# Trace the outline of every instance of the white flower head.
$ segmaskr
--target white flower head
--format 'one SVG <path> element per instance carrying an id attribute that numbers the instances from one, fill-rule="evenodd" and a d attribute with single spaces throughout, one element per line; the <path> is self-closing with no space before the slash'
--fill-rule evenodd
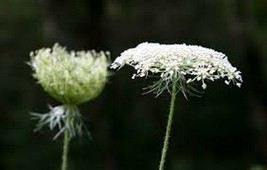
<path id="1" fill-rule="evenodd" d="M 31 60 L 29 63 L 32 68 L 34 72 L 33 76 L 37 79 L 41 86 L 52 96 L 61 102 L 67 104 L 76 105 L 90 100 L 98 96 L 102 90 L 106 82 L 107 77 L 108 73 L 107 69 L 109 64 L 107 57 L 110 54 L 107 52 L 100 52 L 98 53 L 94 51 L 80 51 L 76 52 L 72 51 L 68 52 L 65 48 L 57 44 L 56 44 L 51 48 L 43 48 L 34 52 L 30 52 Z"/>
<path id="2" fill-rule="evenodd" d="M 226 55 L 211 49 L 195 45 L 177 44 L 170 45 L 154 43 L 149 43 L 145 42 L 138 45 L 137 47 L 126 50 L 111 64 L 111 68 L 116 69 L 126 65 L 132 66 L 136 71 L 132 78 L 139 77 L 143 77 L 159 75 L 160 79 L 155 84 L 151 86 L 151 90 L 159 94 L 164 90 L 168 90 L 170 85 L 177 82 L 179 90 L 185 94 L 185 92 L 190 92 L 192 82 L 201 81 L 203 90 L 207 87 L 205 80 L 209 80 L 213 81 L 219 79 L 224 79 L 225 84 L 233 83 L 240 88 L 242 81 L 241 72 L 230 64 Z"/>

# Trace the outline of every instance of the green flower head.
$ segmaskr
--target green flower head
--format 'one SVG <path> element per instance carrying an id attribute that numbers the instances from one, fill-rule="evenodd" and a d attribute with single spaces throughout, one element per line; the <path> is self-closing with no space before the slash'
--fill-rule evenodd
<path id="1" fill-rule="evenodd" d="M 107 79 L 108 73 L 107 68 L 109 64 L 108 60 L 109 52 L 102 52 L 102 51 L 98 53 L 94 51 L 80 51 L 76 52 L 72 51 L 68 52 L 65 47 L 61 47 L 59 44 L 55 44 L 52 49 L 50 48 L 43 48 L 34 52 L 30 52 L 31 59 L 29 63 L 32 68 L 34 72 L 33 76 L 38 80 L 38 82 L 44 89 L 47 92 L 53 97 L 64 104 L 73 105 L 77 105 L 83 103 L 92 99 L 98 96 L 103 89 Z"/>

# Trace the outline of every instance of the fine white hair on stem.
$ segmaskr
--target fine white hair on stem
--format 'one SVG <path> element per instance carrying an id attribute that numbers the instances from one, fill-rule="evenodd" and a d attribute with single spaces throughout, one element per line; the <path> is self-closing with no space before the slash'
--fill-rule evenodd
<path id="1" fill-rule="evenodd" d="M 241 73 L 237 68 L 232 66 L 225 54 L 215 51 L 215 50 L 196 45 L 176 44 L 169 44 L 149 43 L 145 42 L 138 45 L 137 47 L 126 50 L 118 57 L 115 60 L 111 65 L 111 69 L 118 69 L 126 65 L 132 66 L 136 71 L 131 78 L 142 77 L 146 77 L 150 75 L 157 75 L 161 78 L 152 85 L 149 86 L 150 90 L 149 92 L 154 92 L 158 95 L 162 93 L 163 91 L 168 90 L 172 83 L 177 83 L 178 91 L 181 91 L 184 95 L 193 91 L 197 91 L 192 87 L 192 83 L 200 81 L 204 90 L 207 86 L 206 81 L 213 81 L 219 79 L 224 79 L 225 84 L 229 85 L 231 83 L 239 87 L 241 87 L 242 80 Z"/>

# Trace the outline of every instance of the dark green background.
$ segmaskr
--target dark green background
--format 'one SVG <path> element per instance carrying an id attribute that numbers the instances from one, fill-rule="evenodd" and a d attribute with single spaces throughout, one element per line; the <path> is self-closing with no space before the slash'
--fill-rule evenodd
<path id="1" fill-rule="evenodd" d="M 54 133 L 45 129 L 39 133 L 32 133 L 36 122 L 30 120 L 29 111 L 44 112 L 48 111 L 47 104 L 58 105 L 56 101 L 46 94 L 31 76 L 32 70 L 24 63 L 29 60 L 29 52 L 42 47 L 51 47 L 55 41 L 66 46 L 70 49 L 79 50 L 83 49 L 110 50 L 113 60 L 123 51 L 144 41 L 164 43 L 179 43 L 196 44 L 215 49 L 228 55 L 230 62 L 241 70 L 244 81 L 242 88 L 227 86 L 221 81 L 210 83 L 201 98 L 191 97 L 186 101 L 182 95 L 178 95 L 170 146 L 167 158 L 166 170 L 248 170 L 255 165 L 265 166 L 267 161 L 267 108 L 267 80 L 267 0 L 104 0 L 0 0 L 0 73 L 1 77 L 0 90 L 0 170 L 56 170 L 60 169 L 62 139 L 52 140 Z M 131 80 L 131 76 L 134 70 L 126 67 L 110 76 L 105 89 L 101 95 L 93 101 L 79 106 L 93 137 L 91 141 L 85 138 L 77 138 L 72 141 L 70 152 L 69 170 L 157 170 L 167 117 L 170 95 L 166 93 L 155 99 L 153 94 L 142 95 L 142 88 L 147 86 L 151 81 L 142 79 Z"/>

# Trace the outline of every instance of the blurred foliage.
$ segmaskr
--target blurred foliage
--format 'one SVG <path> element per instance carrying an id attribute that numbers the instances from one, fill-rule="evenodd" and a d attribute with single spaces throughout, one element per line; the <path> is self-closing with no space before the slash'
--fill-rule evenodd
<path id="1" fill-rule="evenodd" d="M 227 87 L 221 82 L 211 83 L 201 98 L 192 97 L 187 102 L 182 96 L 178 97 L 175 118 L 169 152 L 167 158 L 167 169 L 174 170 L 180 169 L 185 170 L 239 170 L 250 169 L 256 164 L 260 166 L 252 168 L 259 170 L 261 165 L 266 166 L 267 160 L 267 126 L 266 121 L 267 91 L 267 0 L 205 0 L 201 1 L 189 0 L 146 0 L 72 0 L 0 0 L 0 73 L 1 77 L 0 90 L 1 111 L 0 118 L 0 170 L 32 169 L 45 170 L 59 170 L 62 140 L 52 141 L 53 134 L 45 129 L 40 133 L 33 133 L 35 122 L 30 120 L 28 111 L 46 112 L 48 103 L 53 105 L 58 104 L 44 92 L 31 76 L 31 70 L 25 63 L 29 58 L 29 52 L 44 46 L 51 46 L 55 41 L 76 50 L 85 49 L 111 50 L 113 59 L 126 49 L 134 46 L 143 41 L 167 43 L 178 43 L 197 44 L 215 49 L 227 54 L 231 63 L 239 68 L 243 72 L 244 82 L 243 88 Z M 149 80 L 131 80 L 132 69 L 128 68 L 122 70 L 111 77 L 102 96 L 90 103 L 84 104 L 81 108 L 93 137 L 92 141 L 85 138 L 72 140 L 70 154 L 70 170 L 78 169 L 107 170 L 143 170 L 156 169 L 158 165 L 167 116 L 170 97 L 166 93 L 156 99 L 152 94 L 142 95 L 142 88 L 149 84 Z"/>

